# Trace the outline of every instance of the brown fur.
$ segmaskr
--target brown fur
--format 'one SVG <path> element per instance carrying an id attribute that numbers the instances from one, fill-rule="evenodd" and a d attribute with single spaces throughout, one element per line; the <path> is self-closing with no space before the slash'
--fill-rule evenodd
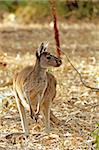
<path id="1" fill-rule="evenodd" d="M 58 124 L 58 119 L 54 116 L 51 110 L 51 104 L 56 94 L 56 80 L 54 76 L 50 73 L 47 71 L 47 67 L 51 66 L 56 67 L 60 66 L 61 64 L 61 60 L 47 52 L 43 51 L 43 53 L 41 50 L 45 49 L 44 44 L 42 49 L 41 47 L 40 53 L 40 57 L 38 54 L 36 61 L 35 66 L 29 66 L 25 68 L 19 73 L 15 75 L 13 82 L 13 88 L 15 95 L 16 101 L 20 115 L 23 130 L 27 136 L 28 134 L 28 127 L 25 112 L 24 108 L 25 108 L 31 112 L 31 116 L 34 117 L 32 116 L 36 117 L 40 111 L 42 111 L 44 115 L 45 120 L 45 124 L 46 130 L 48 133 L 50 130 L 50 119 L 55 122 L 55 120 Z M 51 57 L 50 59 L 47 57 Z"/>

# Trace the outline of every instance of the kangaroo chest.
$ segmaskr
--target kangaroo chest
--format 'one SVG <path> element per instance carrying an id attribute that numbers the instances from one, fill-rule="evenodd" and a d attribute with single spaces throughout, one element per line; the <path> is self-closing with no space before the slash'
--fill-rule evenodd
<path id="1" fill-rule="evenodd" d="M 40 74 L 42 75 L 39 74 L 37 75 L 32 74 L 32 76 L 31 74 L 25 82 L 24 85 L 24 89 L 25 93 L 29 93 L 28 94 L 32 93 L 32 97 L 38 96 L 43 97 L 45 91 L 47 87 L 47 76 L 45 75 Z"/>

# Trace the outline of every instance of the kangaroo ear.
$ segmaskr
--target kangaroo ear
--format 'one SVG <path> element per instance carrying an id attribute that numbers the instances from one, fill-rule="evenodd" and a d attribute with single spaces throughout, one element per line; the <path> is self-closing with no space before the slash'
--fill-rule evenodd
<path id="1" fill-rule="evenodd" d="M 47 48 L 49 43 L 47 42 L 48 43 L 43 44 L 45 43 L 41 43 L 39 47 L 36 52 L 36 55 L 38 59 L 42 53 L 47 51 Z"/>
<path id="2" fill-rule="evenodd" d="M 47 41 L 44 46 L 43 52 L 46 52 L 49 44 Z"/>
<path id="3" fill-rule="evenodd" d="M 42 51 L 44 48 L 44 42 L 43 44 L 42 42 L 36 51 L 36 55 L 38 59 L 39 58 L 41 53 L 42 53 Z"/>
<path id="4" fill-rule="evenodd" d="M 42 42 L 39 49 L 40 50 L 40 54 L 43 53 L 44 45 L 44 43 Z"/>
<path id="5" fill-rule="evenodd" d="M 46 43 L 42 43 L 40 47 L 40 54 L 42 54 L 42 53 L 47 51 L 48 45 L 49 43 L 47 41 Z"/>

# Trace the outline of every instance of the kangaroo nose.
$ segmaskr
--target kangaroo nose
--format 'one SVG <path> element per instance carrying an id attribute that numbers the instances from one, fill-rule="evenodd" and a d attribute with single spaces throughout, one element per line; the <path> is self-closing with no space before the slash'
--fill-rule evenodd
<path id="1" fill-rule="evenodd" d="M 59 61 L 60 64 L 62 64 L 61 58 Z"/>
<path id="2" fill-rule="evenodd" d="M 58 59 L 57 63 L 59 67 L 62 63 L 62 60 L 60 59 Z"/>

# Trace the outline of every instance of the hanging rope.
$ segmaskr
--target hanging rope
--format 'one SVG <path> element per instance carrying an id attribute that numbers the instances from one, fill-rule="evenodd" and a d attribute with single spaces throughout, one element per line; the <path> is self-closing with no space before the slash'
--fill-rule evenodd
<path id="1" fill-rule="evenodd" d="M 83 82 L 82 75 L 81 74 L 71 62 L 69 58 L 65 52 L 61 50 L 60 46 L 59 33 L 57 22 L 57 18 L 56 7 L 56 0 L 49 0 L 51 5 L 52 11 L 53 20 L 54 26 L 54 32 L 56 44 L 57 54 L 59 58 L 62 52 L 63 53 L 64 53 L 68 61 L 77 73 L 79 75 L 80 79 L 80 80 L 84 86 L 93 90 L 98 91 L 99 91 L 99 88 L 92 87 L 86 84 L 84 80 Z"/>
<path id="2" fill-rule="evenodd" d="M 56 45 L 57 55 L 59 58 L 61 54 L 60 45 L 59 32 L 57 23 L 57 19 L 56 6 L 56 0 L 48 0 L 50 1 L 52 13 L 54 26 L 54 33 Z"/>

